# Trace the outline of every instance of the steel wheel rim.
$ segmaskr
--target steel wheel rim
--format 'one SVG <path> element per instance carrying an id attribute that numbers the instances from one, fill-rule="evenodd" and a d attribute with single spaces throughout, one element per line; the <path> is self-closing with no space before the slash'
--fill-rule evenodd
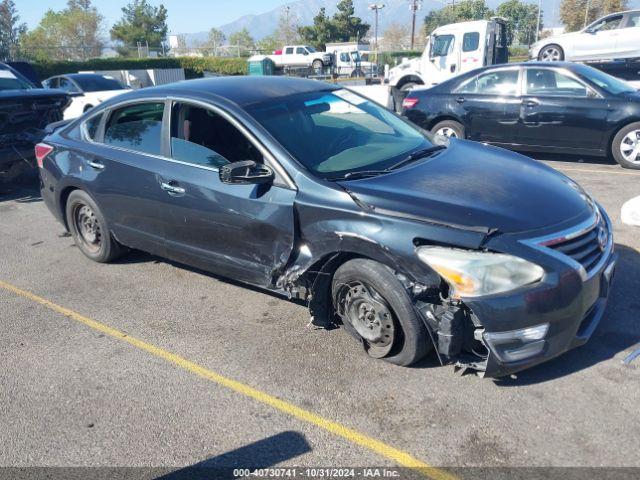
<path id="1" fill-rule="evenodd" d="M 622 156 L 629 162 L 633 163 L 640 164 L 640 129 L 629 132 L 629 133 L 624 136 L 620 144 L 619 150 Z"/>
<path id="2" fill-rule="evenodd" d="M 78 239 L 82 242 L 86 249 L 92 253 L 96 253 L 101 249 L 102 233 L 100 224 L 92 208 L 84 204 L 79 204 L 75 207 L 73 217 L 77 233 L 78 233 Z"/>
<path id="3" fill-rule="evenodd" d="M 450 138 L 458 138 L 458 136 L 456 132 L 453 128 L 449 127 L 442 127 L 436 131 L 436 134 Z"/>
<path id="4" fill-rule="evenodd" d="M 541 54 L 541 60 L 544 61 L 559 61 L 560 57 L 560 50 L 554 47 L 548 47 L 543 50 Z"/>
<path id="5" fill-rule="evenodd" d="M 368 354 L 375 358 L 382 358 L 388 355 L 393 347 L 395 336 L 395 328 L 392 311 L 382 296 L 371 286 L 359 281 L 355 281 L 342 286 L 338 294 L 338 311 L 341 317 L 352 326 L 364 341 Z"/>

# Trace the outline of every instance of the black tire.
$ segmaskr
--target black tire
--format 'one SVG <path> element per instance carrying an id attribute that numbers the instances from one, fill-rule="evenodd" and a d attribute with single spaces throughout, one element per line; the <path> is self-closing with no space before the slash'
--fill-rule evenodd
<path id="1" fill-rule="evenodd" d="M 565 57 L 564 51 L 562 47 L 556 44 L 549 44 L 541 48 L 538 55 L 538 61 L 563 61 Z"/>
<path id="2" fill-rule="evenodd" d="M 615 136 L 612 140 L 610 154 L 616 162 L 620 164 L 622 167 L 636 170 L 640 169 L 640 154 L 636 154 L 636 158 L 635 161 L 625 158 L 623 152 L 625 145 L 627 146 L 626 150 L 630 152 L 636 151 L 630 143 L 635 136 L 636 140 L 635 146 L 640 145 L 640 122 L 634 122 L 622 128 Z"/>
<path id="3" fill-rule="evenodd" d="M 453 133 L 449 135 L 444 133 L 444 136 L 465 139 L 465 130 L 464 126 L 460 123 L 456 121 L 452 120 L 445 120 L 440 122 L 439 122 L 431 128 L 431 132 L 435 134 L 440 131 L 448 131 Z"/>
<path id="4" fill-rule="evenodd" d="M 419 85 L 419 83 L 413 82 L 407 82 L 400 87 L 400 92 L 403 92 L 405 96 L 409 91 Z"/>
<path id="5" fill-rule="evenodd" d="M 324 64 L 322 60 L 317 59 L 312 62 L 312 68 L 317 71 L 322 71 L 324 68 Z"/>
<path id="6" fill-rule="evenodd" d="M 344 322 L 348 324 L 351 330 L 356 330 L 349 318 L 342 310 L 341 302 L 345 295 L 345 289 L 349 289 L 351 285 L 360 283 L 377 294 L 389 309 L 392 318 L 394 334 L 389 352 L 383 356 L 375 356 L 393 364 L 408 366 L 422 359 L 432 348 L 428 333 L 404 287 L 388 267 L 369 259 L 353 259 L 340 266 L 335 273 L 332 282 L 332 295 L 334 307 Z M 359 335 L 369 354 L 374 347 L 363 337 Z"/>
<path id="7" fill-rule="evenodd" d="M 97 262 L 106 263 L 114 260 L 124 253 L 124 247 L 117 242 L 110 233 L 105 219 L 98 206 L 88 194 L 81 190 L 75 190 L 69 195 L 65 208 L 65 213 L 68 227 L 76 245 L 88 258 Z M 95 230 L 93 235 L 94 241 L 89 240 L 88 226 L 81 226 L 82 222 L 86 225 L 91 224 Z"/>

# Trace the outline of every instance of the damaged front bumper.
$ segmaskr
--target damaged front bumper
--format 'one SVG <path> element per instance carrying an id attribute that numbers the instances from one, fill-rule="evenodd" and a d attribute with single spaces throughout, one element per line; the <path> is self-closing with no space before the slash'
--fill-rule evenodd
<path id="1" fill-rule="evenodd" d="M 576 229 L 557 235 L 529 240 L 518 240 L 521 256 L 530 257 L 545 268 L 546 274 L 542 281 L 507 293 L 454 300 L 441 295 L 442 305 L 417 302 L 416 306 L 426 324 L 435 335 L 433 339 L 440 358 L 461 368 L 475 370 L 488 377 L 502 377 L 544 362 L 587 342 L 603 317 L 617 261 L 609 218 L 605 214 L 595 220 L 589 220 Z M 586 270 L 577 259 L 595 258 Z M 595 233 L 602 233 L 602 239 L 592 246 Z M 580 249 L 587 253 L 575 253 Z"/>
<path id="2" fill-rule="evenodd" d="M 548 311 L 549 300 L 563 292 L 544 288 L 528 292 L 519 299 L 511 298 L 507 300 L 511 305 L 505 310 L 501 311 L 505 306 L 505 300 L 486 301 L 482 307 L 470 303 L 470 307 L 475 312 L 481 312 L 479 317 L 486 325 L 481 337 L 489 352 L 485 365 L 485 376 L 500 377 L 523 370 L 556 357 L 569 350 L 586 343 L 592 335 L 604 314 L 610 287 L 615 272 L 616 254 L 611 254 L 604 266 L 581 285 L 567 308 L 561 311 Z M 490 326 L 494 324 L 502 325 L 507 324 L 522 326 L 520 330 L 494 331 Z"/>

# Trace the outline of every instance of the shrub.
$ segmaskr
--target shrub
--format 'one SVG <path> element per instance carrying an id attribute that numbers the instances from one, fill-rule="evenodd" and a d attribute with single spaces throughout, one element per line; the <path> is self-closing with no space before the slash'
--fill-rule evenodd
<path id="1" fill-rule="evenodd" d="M 40 78 L 45 79 L 51 76 L 90 70 L 124 70 L 147 69 L 180 68 L 184 68 L 186 78 L 198 78 L 203 76 L 203 72 L 208 71 L 224 75 L 241 75 L 247 72 L 247 59 L 239 58 L 207 57 L 166 57 L 160 58 L 129 59 L 125 58 L 102 58 L 83 61 L 34 62 L 33 66 Z"/>

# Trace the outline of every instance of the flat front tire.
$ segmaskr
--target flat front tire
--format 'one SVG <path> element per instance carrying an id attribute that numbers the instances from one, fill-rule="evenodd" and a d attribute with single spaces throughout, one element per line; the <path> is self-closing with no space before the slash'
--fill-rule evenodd
<path id="1" fill-rule="evenodd" d="M 409 296 L 404 287 L 388 267 L 369 259 L 353 259 L 340 266 L 334 275 L 332 283 L 332 293 L 334 308 L 344 323 L 360 337 L 366 350 L 369 355 L 399 365 L 408 366 L 422 359 L 432 348 L 425 325 L 421 321 Z"/>
<path id="2" fill-rule="evenodd" d="M 67 225 L 77 247 L 90 259 L 102 263 L 107 263 L 121 256 L 124 249 L 111 235 L 104 217 L 98 206 L 88 194 L 81 190 L 74 190 L 68 197 L 65 210 Z"/>

